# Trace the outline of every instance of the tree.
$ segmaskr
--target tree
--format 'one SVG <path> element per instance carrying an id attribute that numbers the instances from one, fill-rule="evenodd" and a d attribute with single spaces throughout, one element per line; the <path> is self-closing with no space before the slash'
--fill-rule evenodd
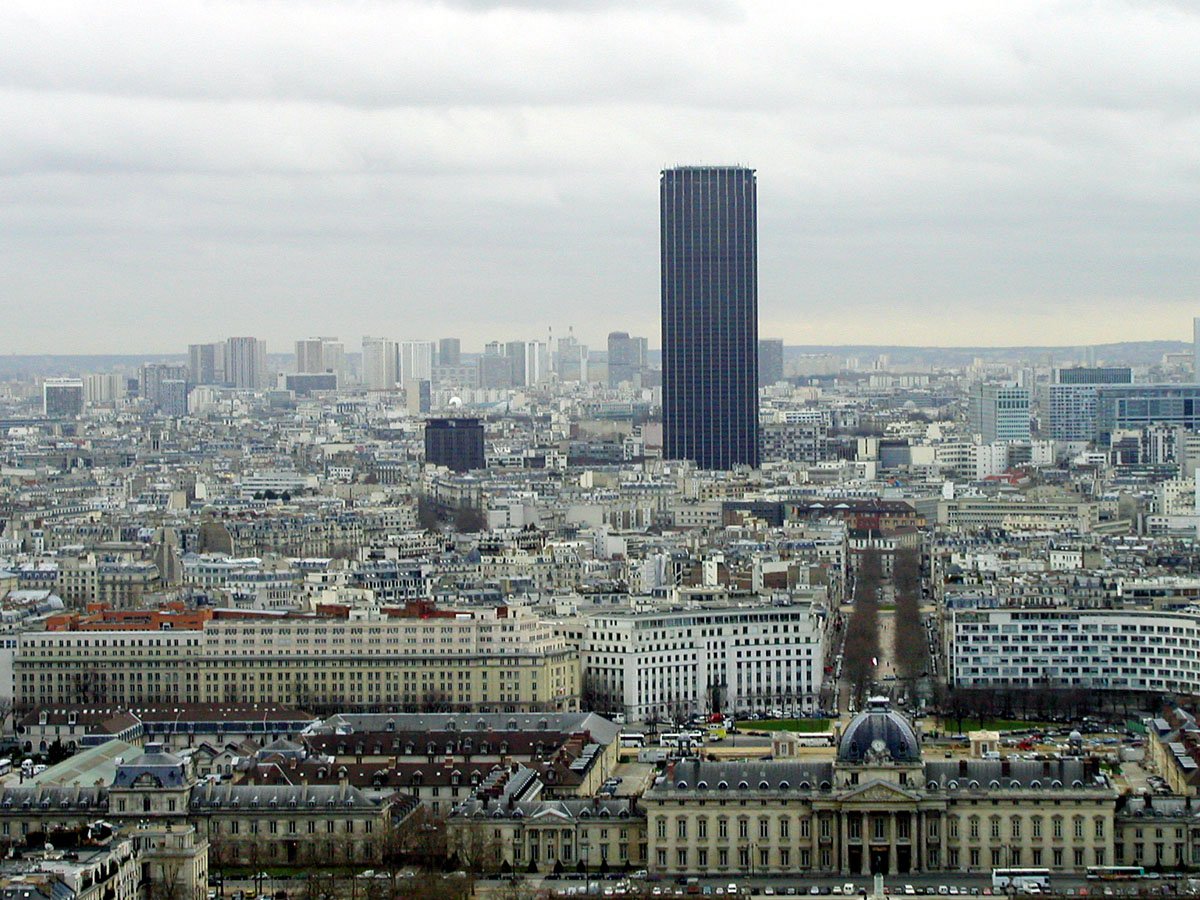
<path id="1" fill-rule="evenodd" d="M 472 506 L 462 506 L 456 510 L 454 518 L 454 526 L 457 531 L 464 533 L 476 533 L 486 530 L 486 518 L 480 509 Z"/>
<path id="2" fill-rule="evenodd" d="M 427 496 L 423 494 L 418 497 L 417 510 L 417 518 L 419 527 L 426 531 L 437 532 L 441 531 L 441 523 L 437 508 L 433 501 Z"/>

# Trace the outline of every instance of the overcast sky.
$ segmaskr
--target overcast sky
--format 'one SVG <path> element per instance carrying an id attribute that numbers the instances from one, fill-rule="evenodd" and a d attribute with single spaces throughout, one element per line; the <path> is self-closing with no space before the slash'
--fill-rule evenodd
<path id="1" fill-rule="evenodd" d="M 760 334 L 796 343 L 1067 344 L 1190 336 L 1191 317 L 1200 311 L 1200 18 L 1191 2 L 924 2 L 493 0 L 102 3 L 6 0 L 0 17 L 0 353 L 182 351 L 186 344 L 240 333 L 266 337 L 273 353 L 310 334 L 337 334 L 354 350 L 364 333 L 407 339 L 459 335 L 471 351 L 488 341 L 574 333 L 597 347 L 614 328 L 646 335 L 658 346 L 658 170 L 682 163 L 743 163 L 758 171 Z"/>

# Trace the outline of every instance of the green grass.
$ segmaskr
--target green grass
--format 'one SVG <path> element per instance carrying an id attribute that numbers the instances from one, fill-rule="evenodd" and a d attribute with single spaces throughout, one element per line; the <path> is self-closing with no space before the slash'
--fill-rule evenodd
<path id="1" fill-rule="evenodd" d="M 985 718 L 981 726 L 977 717 L 965 716 L 962 720 L 962 733 L 978 730 L 1001 731 L 1024 731 L 1063 727 L 1062 725 L 1048 722 L 1019 720 L 1000 718 Z M 944 731 L 951 731 L 958 726 L 958 719 L 951 716 L 943 716 L 941 720 Z"/>
<path id="2" fill-rule="evenodd" d="M 803 733 L 821 732 L 830 731 L 830 721 L 826 719 L 808 718 L 804 719 L 787 719 L 744 721 L 737 722 L 736 726 L 742 731 L 787 731 Z"/>

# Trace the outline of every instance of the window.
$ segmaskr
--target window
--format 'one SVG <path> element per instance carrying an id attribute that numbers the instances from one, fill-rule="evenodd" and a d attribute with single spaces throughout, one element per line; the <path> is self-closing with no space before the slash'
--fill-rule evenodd
<path id="1" fill-rule="evenodd" d="M 1032 837 L 1039 840 L 1042 836 L 1042 818 L 1039 816 L 1032 818 Z"/>
<path id="2" fill-rule="evenodd" d="M 677 866 L 680 868 L 686 868 L 688 855 L 686 849 L 677 849 Z"/>
<path id="3" fill-rule="evenodd" d="M 949 837 L 956 838 L 959 836 L 959 823 L 958 819 L 953 817 L 948 820 L 948 825 Z"/>
<path id="4" fill-rule="evenodd" d="M 698 851 L 697 860 L 698 867 L 702 869 L 706 869 L 708 865 L 708 850 L 704 848 L 700 848 Z"/>
<path id="5" fill-rule="evenodd" d="M 682 818 L 677 821 L 677 837 L 682 840 L 687 838 L 687 820 Z"/>
<path id="6" fill-rule="evenodd" d="M 665 818 L 660 818 L 656 820 L 656 834 L 658 838 L 663 839 L 667 838 L 667 826 Z"/>
<path id="7" fill-rule="evenodd" d="M 1094 830 L 1095 838 L 1099 840 L 1104 839 L 1105 831 L 1104 818 L 1096 818 L 1094 821 Z"/>
<path id="8" fill-rule="evenodd" d="M 728 820 L 724 818 L 720 818 L 718 821 L 718 838 L 728 838 Z"/>
<path id="9" fill-rule="evenodd" d="M 1052 833 L 1054 838 L 1063 838 L 1063 823 L 1061 817 L 1055 817 L 1052 821 Z"/>
<path id="10" fill-rule="evenodd" d="M 748 819 L 739 819 L 738 824 L 738 838 L 748 838 Z"/>
<path id="11" fill-rule="evenodd" d="M 697 831 L 699 839 L 706 839 L 708 836 L 708 819 L 702 816 L 697 822 Z M 700 865 L 705 865 L 702 861 Z"/>
<path id="12" fill-rule="evenodd" d="M 1084 821 L 1082 817 L 1076 817 L 1073 821 L 1073 833 L 1075 838 L 1080 839 L 1084 838 Z"/>
<path id="13" fill-rule="evenodd" d="M 978 868 L 980 865 L 980 853 L 979 848 L 971 848 L 969 851 L 969 866 L 972 868 Z"/>
<path id="14" fill-rule="evenodd" d="M 969 820 L 969 836 L 974 839 L 979 837 L 979 821 L 978 817 L 972 816 Z"/>
<path id="15" fill-rule="evenodd" d="M 790 836 L 790 819 L 784 816 L 779 822 L 780 839 L 788 839 Z"/>
<path id="16" fill-rule="evenodd" d="M 748 848 L 740 848 L 738 852 L 739 858 L 739 867 L 745 869 L 749 867 L 750 863 L 750 854 Z"/>
<path id="17" fill-rule="evenodd" d="M 768 818 L 759 818 L 759 839 L 768 839 L 770 834 L 769 822 Z"/>
<path id="18" fill-rule="evenodd" d="M 1000 819 L 997 817 L 993 817 L 990 821 L 990 837 L 997 840 L 1000 836 Z"/>

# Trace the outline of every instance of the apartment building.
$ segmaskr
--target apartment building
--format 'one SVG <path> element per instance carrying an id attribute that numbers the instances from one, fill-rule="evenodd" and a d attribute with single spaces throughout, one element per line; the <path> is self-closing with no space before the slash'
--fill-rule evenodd
<path id="1" fill-rule="evenodd" d="M 579 693 L 578 655 L 544 622 L 521 606 L 458 611 L 434 609 L 431 604 L 414 604 L 402 609 L 341 609 L 339 615 L 294 615 L 223 610 L 193 630 L 175 630 L 170 622 L 154 622 L 145 630 L 69 630 L 22 633 L 13 662 L 15 701 L 21 709 L 82 702 L 132 704 L 169 703 L 274 703 L 351 708 L 403 708 L 417 710 L 569 711 L 577 708 Z"/>
<path id="2" fill-rule="evenodd" d="M 585 690 L 592 708 L 624 713 L 633 719 L 670 718 L 697 711 L 720 710 L 762 710 L 780 707 L 798 711 L 814 710 L 822 683 L 824 651 L 823 618 L 815 601 L 792 601 L 785 605 L 719 604 L 645 612 L 606 612 L 588 617 L 580 651 Z"/>
<path id="3" fill-rule="evenodd" d="M 949 676 L 954 684 L 965 687 L 1062 687 L 1189 694 L 1200 692 L 1200 616 L 1194 613 L 1141 610 L 1000 608 L 994 609 L 952 610 L 949 622 Z"/>

